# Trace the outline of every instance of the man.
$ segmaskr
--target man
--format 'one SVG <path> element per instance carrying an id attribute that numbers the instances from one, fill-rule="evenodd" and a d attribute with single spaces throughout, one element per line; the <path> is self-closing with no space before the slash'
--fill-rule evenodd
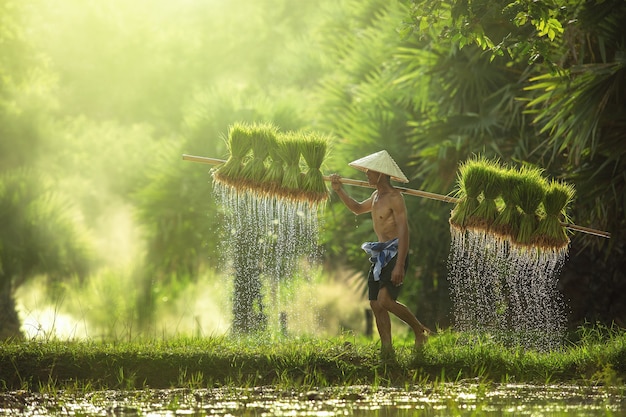
<path id="1" fill-rule="evenodd" d="M 344 204 L 356 215 L 371 212 L 373 227 L 379 242 L 367 242 L 361 246 L 370 256 L 371 266 L 368 277 L 368 288 L 370 305 L 374 314 L 381 342 L 381 354 L 385 356 L 393 354 L 390 314 L 392 313 L 409 325 L 415 334 L 415 346 L 419 347 L 426 342 L 430 330 L 420 323 L 407 307 L 397 301 L 408 265 L 409 233 L 406 208 L 402 194 L 392 186 L 390 179 L 405 182 L 409 181 L 388 153 L 384 150 L 349 163 L 349 165 L 366 172 L 368 183 L 376 188 L 369 198 L 360 203 L 349 196 L 342 187 L 341 179 L 336 173 L 331 176 L 332 187 Z"/>

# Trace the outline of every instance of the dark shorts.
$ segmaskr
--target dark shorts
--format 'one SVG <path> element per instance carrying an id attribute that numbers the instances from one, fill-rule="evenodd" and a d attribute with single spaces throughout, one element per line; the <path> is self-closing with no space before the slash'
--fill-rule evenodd
<path id="1" fill-rule="evenodd" d="M 368 285 L 369 299 L 370 301 L 377 300 L 380 288 L 387 287 L 388 292 L 393 299 L 396 301 L 403 286 L 395 286 L 391 281 L 392 272 L 396 264 L 396 256 L 390 260 L 386 266 L 381 270 L 380 279 L 379 281 L 375 281 L 373 271 L 374 265 L 371 266 L 368 274 Z M 408 254 L 405 263 L 405 274 L 408 267 Z"/>

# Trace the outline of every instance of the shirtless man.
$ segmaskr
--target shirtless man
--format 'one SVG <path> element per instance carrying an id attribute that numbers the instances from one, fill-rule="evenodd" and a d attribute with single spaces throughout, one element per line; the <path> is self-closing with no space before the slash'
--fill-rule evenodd
<path id="1" fill-rule="evenodd" d="M 375 280 L 375 264 L 373 264 L 368 276 L 368 285 L 370 305 L 374 314 L 381 342 L 381 351 L 383 355 L 393 354 L 391 330 L 390 312 L 397 316 L 411 327 L 415 335 L 415 346 L 419 347 L 426 342 L 430 330 L 420 323 L 408 308 L 397 300 L 405 275 L 408 264 L 409 233 L 406 208 L 402 194 L 390 182 L 390 175 L 355 165 L 358 161 L 354 161 L 351 165 L 366 172 L 368 183 L 377 188 L 370 197 L 362 202 L 358 202 L 349 196 L 343 188 L 339 176 L 335 174 L 331 176 L 332 187 L 344 204 L 356 215 L 371 212 L 374 230 L 379 242 L 363 244 L 363 249 L 372 255 L 368 249 L 379 245 L 376 249 L 383 249 L 379 246 L 388 246 L 394 249 L 391 255 L 397 250 L 394 256 L 386 261 L 379 273 L 379 277 Z M 393 161 L 393 164 L 403 178 L 405 178 Z M 381 170 L 388 170 L 383 163 Z M 395 173 L 392 168 L 390 174 Z M 375 168 L 380 166 L 374 163 Z M 378 252 L 372 253 L 375 257 Z"/>

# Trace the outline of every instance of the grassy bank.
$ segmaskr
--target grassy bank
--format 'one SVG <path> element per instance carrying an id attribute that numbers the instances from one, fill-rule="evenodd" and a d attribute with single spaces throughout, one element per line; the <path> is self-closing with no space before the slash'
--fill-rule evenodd
<path id="1" fill-rule="evenodd" d="M 447 332 L 434 336 L 422 350 L 413 353 L 410 340 L 396 342 L 396 360 L 381 362 L 377 343 L 345 335 L 334 339 L 250 337 L 244 338 L 220 337 L 196 339 L 182 338 L 164 341 L 111 342 L 79 341 L 13 342 L 0 345 L 0 388 L 7 390 L 25 389 L 36 390 L 73 388 L 88 389 L 118 389 L 188 387 L 199 388 L 229 385 L 244 387 L 275 385 L 301 388 L 364 384 L 382 386 L 415 384 L 431 381 L 454 381 L 471 378 L 499 382 L 566 383 L 620 385 L 626 381 L 626 332 L 619 330 L 591 328 L 581 330 L 575 339 L 560 351 L 543 353 L 505 347 L 488 339 Z"/>

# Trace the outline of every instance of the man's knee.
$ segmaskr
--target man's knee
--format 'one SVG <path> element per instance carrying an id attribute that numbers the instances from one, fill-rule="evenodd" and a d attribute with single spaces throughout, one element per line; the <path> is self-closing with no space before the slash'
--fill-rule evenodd
<path id="1" fill-rule="evenodd" d="M 375 315 L 376 314 L 379 312 L 384 310 L 384 309 L 378 300 L 370 300 L 370 306 Z"/>
<path id="2" fill-rule="evenodd" d="M 387 289 L 388 288 L 382 288 L 379 292 L 377 302 L 380 307 L 389 310 L 389 309 L 396 301 L 392 298 Z"/>

